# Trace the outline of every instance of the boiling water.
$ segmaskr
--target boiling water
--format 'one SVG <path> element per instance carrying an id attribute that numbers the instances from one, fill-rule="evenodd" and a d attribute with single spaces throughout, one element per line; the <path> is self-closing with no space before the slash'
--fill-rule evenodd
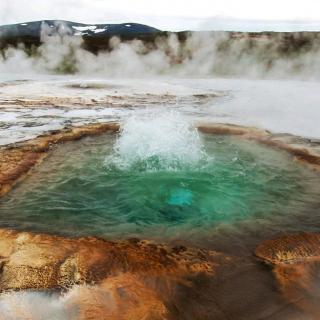
<path id="1" fill-rule="evenodd" d="M 294 162 L 287 153 L 237 138 L 200 134 L 177 114 L 167 114 L 159 118 L 129 119 L 120 135 L 105 135 L 65 144 L 52 151 L 46 161 L 34 170 L 33 174 L 0 202 L 0 226 L 5 227 L 75 236 L 84 235 L 96 235 L 111 238 L 127 238 L 131 237 L 152 238 L 162 241 L 178 241 L 205 246 L 216 247 L 222 244 L 230 248 L 246 245 L 246 241 L 283 231 L 310 230 L 320 222 L 319 201 L 319 175 Z"/>

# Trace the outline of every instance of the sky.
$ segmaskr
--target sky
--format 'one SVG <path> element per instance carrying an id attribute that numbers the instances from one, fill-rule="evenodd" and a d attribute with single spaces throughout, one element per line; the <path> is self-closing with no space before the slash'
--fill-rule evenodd
<path id="1" fill-rule="evenodd" d="M 89 23 L 107 23 L 136 22 L 151 25 L 163 30 L 228 30 L 251 31 L 273 30 L 280 31 L 311 30 L 320 30 L 320 0 L 161 0 L 157 1 L 147 0 L 0 0 L 0 25 L 46 19 L 55 19 Z"/>

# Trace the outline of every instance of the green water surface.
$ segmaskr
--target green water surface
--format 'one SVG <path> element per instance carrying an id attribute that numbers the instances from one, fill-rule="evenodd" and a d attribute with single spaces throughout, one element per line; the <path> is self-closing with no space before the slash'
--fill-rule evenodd
<path id="1" fill-rule="evenodd" d="M 193 166 L 181 167 L 176 170 L 146 170 L 143 162 L 125 170 L 105 161 L 114 153 L 113 145 L 117 137 L 113 135 L 105 135 L 97 138 L 87 138 L 77 142 L 68 143 L 53 150 L 45 162 L 34 170 L 33 174 L 8 195 L 0 201 L 0 226 L 35 231 L 55 233 L 75 236 L 84 235 L 97 235 L 111 238 L 144 237 L 184 237 L 200 235 L 206 230 L 211 230 L 249 220 L 261 225 L 261 221 L 280 220 L 285 216 L 288 226 L 294 220 L 297 225 L 297 217 L 308 205 L 314 206 L 315 193 L 313 186 L 319 182 L 319 177 L 294 162 L 288 154 L 253 142 L 225 136 L 201 135 L 208 158 Z"/>

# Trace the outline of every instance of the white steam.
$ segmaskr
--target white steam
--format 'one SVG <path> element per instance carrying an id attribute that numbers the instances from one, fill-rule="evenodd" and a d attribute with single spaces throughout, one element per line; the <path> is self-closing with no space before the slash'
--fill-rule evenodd
<path id="1" fill-rule="evenodd" d="M 80 285 L 76 285 L 64 293 L 53 293 L 38 291 L 28 291 L 8 292 L 0 295 L 0 320 L 61 320 L 72 320 L 100 318 L 99 309 L 103 308 L 105 317 L 109 319 L 114 309 L 115 302 L 112 295 L 112 288 L 102 289 L 98 286 Z M 90 315 L 86 315 L 83 311 L 87 306 L 91 311 Z"/>
<path id="2" fill-rule="evenodd" d="M 120 135 L 114 146 L 114 155 L 106 159 L 106 165 L 115 165 L 118 169 L 125 170 L 135 168 L 146 170 L 177 170 L 181 168 L 192 167 L 198 166 L 201 161 L 207 158 L 204 147 L 198 132 L 186 119 L 177 113 L 173 112 L 167 112 L 160 115 L 155 114 L 138 117 L 134 116 L 125 121 Z"/>
<path id="3" fill-rule="evenodd" d="M 254 39 L 248 35 L 233 37 L 227 33 L 212 33 L 208 32 L 190 33 L 184 41 L 179 40 L 176 34 L 172 34 L 167 37 L 158 37 L 153 43 L 145 43 L 139 40 L 134 40 L 127 42 L 122 42 L 117 38 L 111 38 L 109 45 L 111 50 L 95 54 L 83 49 L 83 41 L 81 37 L 70 36 L 70 30 L 63 26 L 58 26 L 58 34 L 51 34 L 52 29 L 44 25 L 42 32 L 42 38 L 43 44 L 32 54 L 21 46 L 20 48 L 8 48 L 0 57 L 0 72 L 41 73 L 74 73 L 107 77 L 147 77 L 161 75 L 184 77 L 198 77 L 229 76 L 262 78 L 271 77 L 314 79 L 320 79 L 320 38 L 315 34 L 292 34 L 290 36 L 282 34 L 269 36 L 260 35 Z M 302 49 L 301 45 L 305 40 L 306 44 Z"/>
<path id="4" fill-rule="evenodd" d="M 73 312 L 66 308 L 66 296 L 52 295 L 46 293 L 22 291 L 20 292 L 11 292 L 1 295 L 0 300 L 0 320 L 23 320 L 28 319 L 37 320 L 44 319 L 57 320 L 76 319 L 76 310 Z"/>

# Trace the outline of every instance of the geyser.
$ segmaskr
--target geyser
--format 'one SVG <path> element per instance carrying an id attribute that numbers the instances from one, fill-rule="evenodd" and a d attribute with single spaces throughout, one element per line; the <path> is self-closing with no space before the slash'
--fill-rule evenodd
<path id="1" fill-rule="evenodd" d="M 188 167 L 196 170 L 208 157 L 204 149 L 203 143 L 197 130 L 191 127 L 189 122 L 176 112 L 168 112 L 160 115 L 152 114 L 148 114 L 144 116 L 130 118 L 125 122 L 120 136 L 115 143 L 114 148 L 114 153 L 106 159 L 106 166 L 110 167 L 112 164 L 119 169 L 127 170 L 134 169 L 145 171 L 165 170 L 170 171 L 174 171 Z"/>

